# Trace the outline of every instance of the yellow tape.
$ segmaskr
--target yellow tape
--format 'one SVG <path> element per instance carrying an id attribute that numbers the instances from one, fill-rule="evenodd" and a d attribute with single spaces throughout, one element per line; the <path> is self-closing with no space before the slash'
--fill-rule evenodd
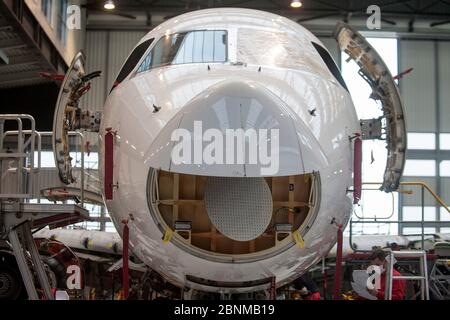
<path id="1" fill-rule="evenodd" d="M 299 231 L 300 230 L 298 230 L 293 233 L 292 234 L 293 237 L 298 247 L 299 246 L 300 248 L 304 248 L 305 244 L 303 239 Z"/>
<path id="2" fill-rule="evenodd" d="M 174 231 L 172 230 L 168 227 L 167 229 L 166 227 L 165 233 L 163 238 L 163 242 L 165 243 L 169 243 L 173 235 Z"/>

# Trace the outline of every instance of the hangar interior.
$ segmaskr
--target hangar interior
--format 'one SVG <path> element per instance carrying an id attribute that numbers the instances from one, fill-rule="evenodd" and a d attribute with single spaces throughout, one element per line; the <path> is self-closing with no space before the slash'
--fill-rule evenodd
<path id="1" fill-rule="evenodd" d="M 123 299 L 124 264 L 122 259 L 122 240 L 115 229 L 123 230 L 123 225 L 114 225 L 103 203 L 101 175 L 99 171 L 99 149 L 98 134 L 93 132 L 69 133 L 69 144 L 75 182 L 68 185 L 61 182 L 53 154 L 52 135 L 55 107 L 63 77 L 77 52 L 84 50 L 87 72 L 102 71 L 102 77 L 93 80 L 88 93 L 80 99 L 80 106 L 91 115 L 103 112 L 103 107 L 128 56 L 145 35 L 162 23 L 181 14 L 202 9 L 229 7 L 256 9 L 281 15 L 299 23 L 318 37 L 338 65 L 351 94 L 359 119 L 379 118 L 383 114 L 375 101 L 369 99 L 372 90 L 358 74 L 359 67 L 342 52 L 332 34 L 334 26 L 338 21 L 343 21 L 359 31 L 380 54 L 396 79 L 405 108 L 408 148 L 402 182 L 397 192 L 385 193 L 379 190 L 387 158 L 386 143 L 382 140 L 363 141 L 362 160 L 362 197 L 343 233 L 345 262 L 343 271 L 336 274 L 336 247 L 331 252 L 332 258 L 324 259 L 309 271 L 318 284 L 325 299 L 333 299 L 333 276 L 342 278 L 341 293 L 350 291 L 349 270 L 365 260 L 357 255 L 376 247 L 398 246 L 434 252 L 436 243 L 450 242 L 450 213 L 446 203 L 450 202 L 450 47 L 450 3 L 444 0 L 360 1 L 304 0 L 300 8 L 294 8 L 289 0 L 234 1 L 230 0 L 155 0 L 111 1 L 89 0 L 4 0 L 0 5 L 0 127 L 2 134 L 0 144 L 1 167 L 0 200 L 20 199 L 21 203 L 48 206 L 60 204 L 61 215 L 70 211 L 70 218 L 51 222 L 51 227 L 65 225 L 63 233 L 74 230 L 80 232 L 75 236 L 67 236 L 67 244 L 83 263 L 86 284 L 82 290 L 71 290 L 70 295 L 86 299 Z M 259 238 L 253 241 L 231 245 L 232 240 L 219 236 L 209 220 L 206 211 L 191 211 L 192 201 L 201 201 L 205 181 L 197 180 L 197 194 L 189 194 L 189 177 L 164 172 L 160 177 L 161 216 L 168 224 L 173 223 L 174 214 L 190 221 L 193 215 L 203 215 L 205 220 L 188 231 L 184 236 L 193 246 L 220 253 L 247 254 L 274 248 L 290 233 Z M 131 259 L 130 266 L 131 288 L 148 278 L 153 283 L 145 293 L 146 298 L 174 297 L 178 289 L 142 266 L 141 261 Z M 282 188 L 283 181 L 269 178 L 275 201 L 307 202 L 313 191 L 291 196 L 290 192 Z M 27 178 L 17 172 L 9 160 L 12 154 L 23 152 L 30 167 L 40 169 Z M 369 30 L 366 24 L 368 17 L 367 8 L 374 3 L 381 9 L 381 30 Z M 449 278 L 443 288 L 430 291 L 435 299 L 450 299 Z M 293 220 L 297 230 L 310 215 L 304 210 L 293 219 L 288 212 L 285 220 Z M 89 231 L 108 232 L 98 242 L 90 236 Z M 288 178 L 307 185 L 314 181 L 302 176 Z M 428 261 L 428 278 L 435 270 L 434 259 Z M 292 296 L 286 288 L 275 293 L 280 297 Z M 21 139 L 17 130 L 35 130 L 39 135 L 24 132 Z M 105 9 L 108 2 L 114 3 L 114 9 Z M 17 121 L 17 115 L 31 115 L 21 120 Z M 35 143 L 33 155 L 28 148 Z M 1 282 L 0 294 L 7 282 Z M 65 238 L 61 234 L 52 240 Z M 448 266 L 444 273 L 450 277 Z"/>

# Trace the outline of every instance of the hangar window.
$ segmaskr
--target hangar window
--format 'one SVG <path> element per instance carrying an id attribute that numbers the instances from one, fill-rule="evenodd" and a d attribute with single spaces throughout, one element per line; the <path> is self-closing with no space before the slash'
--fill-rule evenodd
<path id="1" fill-rule="evenodd" d="M 41 5 L 41 9 L 45 16 L 48 22 L 51 24 L 52 18 L 52 14 L 53 0 L 42 0 Z"/>
<path id="2" fill-rule="evenodd" d="M 62 43 L 65 45 L 67 44 L 67 18 L 68 0 L 61 0 L 59 8 L 58 23 L 57 28 L 58 36 Z"/>
<path id="3" fill-rule="evenodd" d="M 114 84 L 114 87 L 121 83 L 133 70 L 136 66 L 152 43 L 154 39 L 153 38 L 148 40 L 147 40 L 137 46 L 130 55 L 119 73 L 119 74 Z"/>
<path id="4" fill-rule="evenodd" d="M 440 135 L 440 149 L 443 150 L 450 150 L 450 134 L 448 133 L 443 133 L 441 134 Z"/>
<path id="5" fill-rule="evenodd" d="M 450 214 L 445 208 L 441 207 L 440 210 L 440 221 L 446 221 L 450 222 Z M 443 229 L 444 228 L 441 228 L 441 232 L 444 232 Z M 450 234 L 450 231 L 449 232 Z"/>
<path id="6" fill-rule="evenodd" d="M 217 31 L 196 31 L 173 34 L 161 38 L 144 60 L 136 72 L 140 73 L 158 67 L 168 65 L 196 63 L 222 63 L 227 61 L 227 31 L 219 30 Z"/>
<path id="7" fill-rule="evenodd" d="M 410 132 L 412 133 L 408 133 L 408 149 L 415 150 L 435 150 L 436 148 L 436 135 L 433 133 L 416 133 Z"/>
<path id="8" fill-rule="evenodd" d="M 422 219 L 422 207 L 418 206 L 404 206 L 403 209 L 403 220 L 406 221 L 421 221 Z M 429 206 L 425 206 L 424 209 L 424 221 L 435 221 L 436 219 L 436 207 Z"/>
<path id="9" fill-rule="evenodd" d="M 348 89 L 340 71 L 333 59 L 326 49 L 316 43 L 312 42 L 313 45 L 330 71 L 343 88 L 348 91 Z"/>
<path id="10" fill-rule="evenodd" d="M 430 176 L 436 176 L 436 161 L 434 160 L 417 160 L 407 159 L 406 162 L 404 171 L 404 175 L 407 176 L 423 176 L 421 177 Z"/>
<path id="11" fill-rule="evenodd" d="M 422 233 L 422 228 L 414 228 L 410 227 L 408 228 L 403 228 L 403 235 L 421 235 Z M 436 233 L 436 228 L 424 228 L 424 234 L 432 234 Z"/>
<path id="12" fill-rule="evenodd" d="M 443 177 L 450 177 L 450 160 L 445 160 L 440 162 L 440 176 Z"/>

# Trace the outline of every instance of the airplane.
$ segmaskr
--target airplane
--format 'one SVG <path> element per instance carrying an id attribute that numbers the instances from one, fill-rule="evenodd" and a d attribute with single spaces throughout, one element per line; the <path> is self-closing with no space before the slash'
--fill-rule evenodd
<path id="1" fill-rule="evenodd" d="M 281 287 L 293 281 L 325 257 L 336 243 L 338 230 L 344 228 L 361 196 L 361 144 L 363 139 L 386 139 L 388 159 L 381 189 L 390 192 L 397 189 L 405 163 L 406 137 L 405 117 L 399 92 L 392 76 L 380 56 L 360 34 L 344 23 L 339 22 L 333 34 L 339 45 L 361 68 L 360 73 L 373 89 L 371 98 L 381 101 L 384 116 L 379 119 L 359 120 L 348 88 L 329 52 L 317 37 L 296 22 L 267 12 L 238 8 L 222 8 L 190 12 L 168 20 L 151 31 L 136 45 L 125 62 L 105 103 L 102 114 L 93 114 L 81 108 L 80 99 L 98 73 L 86 74 L 84 53 L 76 56 L 63 82 L 55 113 L 53 147 L 61 181 L 68 185 L 74 181 L 68 143 L 68 132 L 83 129 L 99 132 L 99 165 L 104 202 L 118 232 L 122 237 L 125 223 L 129 229 L 130 248 L 134 256 L 175 286 L 211 293 L 242 293 L 269 290 L 270 286 Z M 244 150 L 254 150 L 239 159 L 242 145 Z"/>

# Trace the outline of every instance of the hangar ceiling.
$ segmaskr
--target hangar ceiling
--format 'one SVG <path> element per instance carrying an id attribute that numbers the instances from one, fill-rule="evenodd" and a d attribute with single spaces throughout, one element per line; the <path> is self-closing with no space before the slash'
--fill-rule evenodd
<path id="1" fill-rule="evenodd" d="M 289 0 L 259 0 L 255 1 L 235 0 L 128 0 L 115 0 L 116 7 L 115 11 L 107 11 L 103 9 L 104 0 L 88 0 L 86 6 L 90 14 L 114 14 L 130 19 L 135 19 L 137 13 L 146 13 L 150 20 L 152 15 L 167 14 L 163 18 L 167 19 L 179 14 L 195 10 L 218 7 L 239 7 L 257 9 L 268 11 L 290 17 L 300 22 L 326 18 L 335 18 L 339 20 L 346 20 L 357 17 L 367 17 L 366 9 L 373 4 L 379 5 L 382 12 L 383 22 L 390 25 L 395 25 L 398 18 L 407 18 L 413 27 L 415 22 L 419 20 L 429 20 L 432 28 L 450 23 L 450 0 L 384 0 L 380 1 L 368 0 L 345 0 L 341 1 L 327 0 L 304 0 L 300 9 L 291 8 Z"/>
<path id="2" fill-rule="evenodd" d="M 341 1 L 329 0 L 304 0 L 302 3 L 301 12 L 311 14 L 335 14 L 347 12 L 364 13 L 367 7 L 373 4 L 377 4 L 386 13 L 392 15 L 409 15 L 413 14 L 416 16 L 444 16 L 450 14 L 450 2 L 446 0 L 380 0 L 376 1 L 370 0 L 345 0 Z M 138 11 L 172 11 L 180 13 L 186 11 L 218 7 L 244 7 L 271 11 L 296 10 L 290 7 L 291 0 L 184 0 L 115 0 L 114 2 L 118 10 L 123 12 Z M 88 0 L 87 2 L 91 9 L 102 9 L 104 2 L 103 0 Z"/>
<path id="3" fill-rule="evenodd" d="M 0 89 L 11 88 L 28 85 L 33 85 L 49 83 L 50 81 L 41 77 L 39 72 L 55 72 L 60 71 L 64 72 L 65 64 L 55 48 L 38 23 L 30 11 L 22 2 L 2 1 L 0 4 Z"/>

